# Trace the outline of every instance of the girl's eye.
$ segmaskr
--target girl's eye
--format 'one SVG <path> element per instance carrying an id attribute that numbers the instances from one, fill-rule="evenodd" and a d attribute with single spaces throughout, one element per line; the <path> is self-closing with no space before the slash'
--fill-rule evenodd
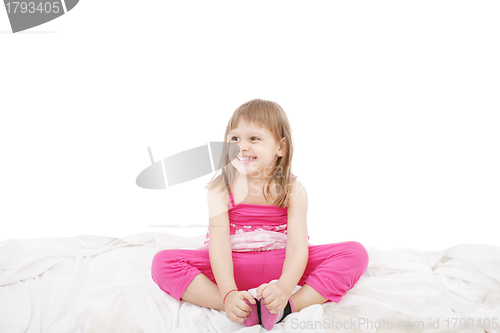
<path id="1" fill-rule="evenodd" d="M 259 140 L 260 139 L 256 137 L 252 137 L 252 139 L 255 138 L 256 139 L 258 140 L 252 140 L 252 141 L 256 141 Z M 231 140 L 235 141 L 236 140 L 234 139 L 238 137 L 231 137 L 233 138 Z"/>

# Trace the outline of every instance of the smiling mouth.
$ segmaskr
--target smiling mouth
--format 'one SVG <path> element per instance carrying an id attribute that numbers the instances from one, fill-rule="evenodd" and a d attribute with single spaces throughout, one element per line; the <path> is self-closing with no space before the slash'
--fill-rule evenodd
<path id="1" fill-rule="evenodd" d="M 240 162 L 245 164 L 250 163 L 256 160 L 256 157 L 250 158 L 241 158 L 237 157 L 237 160 Z"/>

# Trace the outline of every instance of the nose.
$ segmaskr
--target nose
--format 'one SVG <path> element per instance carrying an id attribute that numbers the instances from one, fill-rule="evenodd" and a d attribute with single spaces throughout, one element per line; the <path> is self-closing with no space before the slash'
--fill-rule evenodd
<path id="1" fill-rule="evenodd" d="M 248 144 L 241 143 L 237 145 L 239 146 L 241 152 L 245 151 L 246 153 L 249 149 Z"/>

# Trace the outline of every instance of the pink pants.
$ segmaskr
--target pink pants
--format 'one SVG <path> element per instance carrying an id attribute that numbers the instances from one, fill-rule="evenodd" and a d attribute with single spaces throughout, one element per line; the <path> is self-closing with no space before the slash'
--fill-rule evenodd
<path id="1" fill-rule="evenodd" d="M 302 286 L 306 283 L 331 302 L 338 303 L 341 299 L 356 283 L 367 268 L 369 258 L 366 250 L 361 243 L 353 241 L 346 242 L 309 246 L 309 255 L 307 265 L 298 285 Z M 212 282 L 216 283 L 210 263 L 208 250 L 166 249 L 155 254 L 152 263 L 152 278 L 159 288 L 179 301 L 182 295 L 197 274 L 204 273 Z M 286 249 L 258 252 L 232 252 L 234 277 L 238 290 L 248 290 L 280 278 L 285 258 Z"/>

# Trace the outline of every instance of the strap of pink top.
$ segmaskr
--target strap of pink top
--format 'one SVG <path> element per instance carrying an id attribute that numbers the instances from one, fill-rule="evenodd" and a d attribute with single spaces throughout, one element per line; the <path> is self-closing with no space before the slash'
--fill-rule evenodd
<path id="1" fill-rule="evenodd" d="M 229 193 L 229 194 L 232 206 L 234 209 L 235 205 L 234 200 L 232 192 Z"/>
<path id="2" fill-rule="evenodd" d="M 294 178 L 296 178 L 298 177 L 292 174 L 293 179 Z M 283 187 L 284 189 L 284 184 Z"/>

